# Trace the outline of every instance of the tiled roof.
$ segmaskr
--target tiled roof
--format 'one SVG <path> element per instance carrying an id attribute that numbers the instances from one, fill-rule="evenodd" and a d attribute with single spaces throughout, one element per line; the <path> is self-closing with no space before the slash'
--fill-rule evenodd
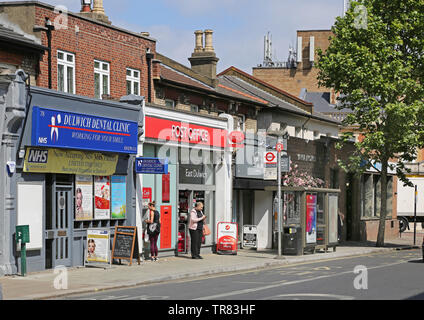
<path id="1" fill-rule="evenodd" d="M 317 112 L 326 113 L 349 113 L 352 111 L 349 109 L 341 109 L 343 110 L 336 109 L 336 105 L 330 103 L 329 101 L 330 97 L 329 98 L 330 93 L 326 92 L 310 92 L 306 91 L 304 99 L 314 104 L 314 108 Z"/>
<path id="2" fill-rule="evenodd" d="M 161 63 L 160 68 L 161 78 L 170 81 L 201 89 L 213 91 L 214 89 L 199 81 L 189 76 L 175 70 L 169 67 L 162 64 Z"/>
<path id="3" fill-rule="evenodd" d="M 219 79 L 221 83 L 231 88 L 252 96 L 258 99 L 265 101 L 270 106 L 268 107 L 273 107 L 283 111 L 292 112 L 305 116 L 311 116 L 316 119 L 324 121 L 333 123 L 340 124 L 340 122 L 313 109 L 312 114 L 296 106 L 273 95 L 247 82 L 234 76 L 221 76 Z"/>
<path id="4" fill-rule="evenodd" d="M 310 105 L 310 103 L 301 99 L 301 98 L 295 96 L 270 84 L 259 79 L 237 68 L 233 66 L 232 66 L 223 71 L 219 74 L 218 73 L 217 77 L 223 76 L 228 74 L 229 75 L 238 74 L 251 80 L 254 82 L 266 87 L 288 97 L 306 105 Z"/>

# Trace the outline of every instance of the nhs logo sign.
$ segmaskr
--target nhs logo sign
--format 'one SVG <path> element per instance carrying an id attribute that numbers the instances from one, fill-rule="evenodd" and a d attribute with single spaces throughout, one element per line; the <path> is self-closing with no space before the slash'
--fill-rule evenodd
<path id="1" fill-rule="evenodd" d="M 39 163 L 46 164 L 48 161 L 48 150 L 42 150 L 32 149 L 28 149 L 29 154 L 28 155 L 28 162 L 31 163 Z"/>

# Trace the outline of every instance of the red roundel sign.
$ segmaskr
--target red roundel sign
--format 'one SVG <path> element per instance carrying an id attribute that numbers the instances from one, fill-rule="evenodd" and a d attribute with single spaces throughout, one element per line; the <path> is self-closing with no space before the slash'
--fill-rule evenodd
<path id="1" fill-rule="evenodd" d="M 276 150 L 279 152 L 285 151 L 284 150 L 284 145 L 282 143 L 278 143 L 276 146 Z"/>

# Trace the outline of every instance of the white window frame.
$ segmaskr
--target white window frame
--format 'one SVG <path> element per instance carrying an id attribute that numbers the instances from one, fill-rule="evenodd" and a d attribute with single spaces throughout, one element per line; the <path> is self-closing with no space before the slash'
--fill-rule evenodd
<path id="1" fill-rule="evenodd" d="M 131 83 L 130 90 L 130 92 L 128 92 L 128 86 L 127 89 L 127 94 L 141 95 L 140 92 L 141 75 L 141 71 L 136 69 L 128 68 L 126 68 L 126 81 Z M 135 93 L 134 90 L 134 84 L 136 83 L 138 84 L 137 91 L 138 89 L 138 93 Z M 138 76 L 135 76 L 135 73 L 138 73 Z M 132 75 L 128 75 L 128 72 L 132 73 L 130 74 Z"/>
<path id="2" fill-rule="evenodd" d="M 75 54 L 61 50 L 57 50 L 57 87 L 58 91 L 61 91 L 67 93 L 75 94 L 76 92 L 76 83 L 75 76 L 76 72 L 75 61 Z M 63 86 L 63 90 L 60 90 L 59 77 L 59 66 L 63 66 L 63 82 L 64 80 Z M 70 90 L 67 79 L 68 77 L 68 68 L 72 68 L 72 74 L 73 80 L 72 82 L 73 90 Z M 67 60 L 68 56 L 72 56 L 72 62 L 71 62 Z M 59 58 L 59 54 L 63 54 L 64 58 L 63 59 Z"/>
<path id="3" fill-rule="evenodd" d="M 105 61 L 97 60 L 98 59 L 94 60 L 94 75 L 98 74 L 99 75 L 100 83 L 100 96 L 96 96 L 96 94 L 95 89 L 96 85 L 94 82 L 94 96 L 97 98 L 102 99 L 102 95 L 106 94 L 110 95 L 110 63 Z M 104 85 L 103 80 L 104 76 L 107 76 L 108 81 L 107 88 L 107 93 L 104 92 Z M 100 68 L 96 68 L 96 63 L 100 64 Z M 104 65 L 107 65 L 107 70 L 103 70 Z"/>

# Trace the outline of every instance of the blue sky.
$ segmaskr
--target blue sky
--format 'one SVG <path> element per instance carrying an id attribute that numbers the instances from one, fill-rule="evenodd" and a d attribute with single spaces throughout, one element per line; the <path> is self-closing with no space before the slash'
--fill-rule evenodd
<path id="1" fill-rule="evenodd" d="M 296 46 L 296 30 L 329 29 L 333 25 L 336 16 L 342 15 L 343 5 L 343 0 L 208 0 L 103 0 L 106 13 L 114 25 L 136 32 L 150 32 L 151 37 L 157 40 L 157 51 L 185 65 L 189 66 L 188 58 L 193 51 L 195 42 L 194 31 L 210 29 L 214 30 L 213 39 L 213 45 L 218 58 L 218 73 L 232 65 L 251 74 L 252 68 L 263 62 L 263 47 L 264 37 L 269 31 L 272 35 L 273 43 L 273 54 L 276 59 L 284 62 L 287 58 L 289 46 Z M 80 8 L 80 0 L 44 0 L 43 2 L 55 5 L 59 4 L 64 5 L 72 12 L 78 12 Z"/>

